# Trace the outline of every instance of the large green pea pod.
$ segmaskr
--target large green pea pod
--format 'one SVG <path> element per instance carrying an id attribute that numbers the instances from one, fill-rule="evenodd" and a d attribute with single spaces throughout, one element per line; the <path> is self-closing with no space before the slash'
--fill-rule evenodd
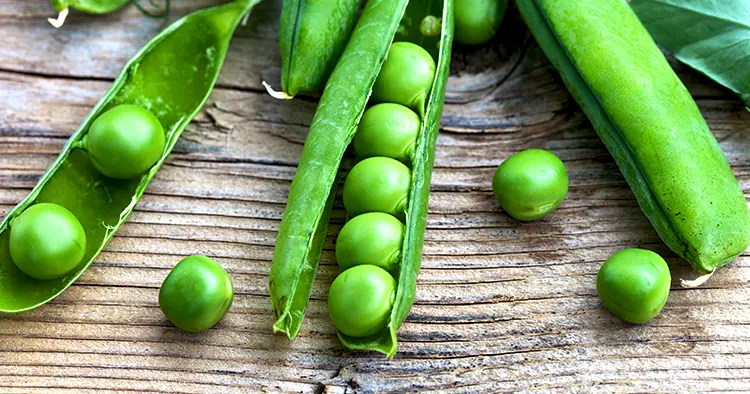
<path id="1" fill-rule="evenodd" d="M 9 212 L 0 223 L 0 312 L 21 312 L 35 308 L 55 298 L 71 285 L 91 264 L 130 214 L 159 168 L 167 158 L 185 128 L 206 102 L 219 74 L 233 33 L 242 19 L 259 0 L 240 0 L 227 4 L 197 11 L 180 19 L 161 32 L 148 43 L 127 63 L 103 98 L 98 102 L 71 137 L 55 161 L 28 196 Z M 29 207 L 39 203 L 55 203 L 73 213 L 83 227 L 86 237 L 86 249 L 81 263 L 70 272 L 59 278 L 51 280 L 36 280 L 22 273 L 13 262 L 10 255 L 10 229 L 13 221 Z M 109 109 L 122 104 L 134 104 L 147 108 L 157 117 L 165 132 L 166 146 L 158 161 L 148 172 L 134 179 L 120 180 L 109 178 L 98 172 L 83 146 L 91 126 L 98 117 Z"/>
<path id="2" fill-rule="evenodd" d="M 269 281 L 270 298 L 277 320 L 273 327 L 275 332 L 284 332 L 291 340 L 298 334 L 315 277 L 330 215 L 330 206 L 341 160 L 356 131 L 392 41 L 411 41 L 426 49 L 437 63 L 436 73 L 424 106 L 418 109 L 422 117 L 421 127 L 412 157 L 411 187 L 406 212 L 406 225 L 394 305 L 391 311 L 387 327 L 381 332 L 366 338 L 354 338 L 338 333 L 341 342 L 350 349 L 375 350 L 392 357 L 397 351 L 397 331 L 406 318 L 415 299 L 416 279 L 420 268 L 434 153 L 448 75 L 453 32 L 453 0 L 423 2 L 403 0 L 368 2 L 347 46 L 327 84 L 311 126 L 291 189 L 277 239 Z M 435 21 L 435 16 L 441 17 L 440 29 L 423 32 L 419 29 L 424 19 Z"/>
<path id="3" fill-rule="evenodd" d="M 321 92 L 343 51 L 355 25 L 357 14 L 361 6 L 361 0 L 284 0 L 280 25 L 280 46 L 282 58 L 281 92 L 275 92 L 264 82 L 269 94 L 277 98 L 290 99 L 300 92 Z"/>
<path id="4" fill-rule="evenodd" d="M 687 286 L 700 284 L 719 267 L 728 263 L 744 251 L 750 242 L 750 215 L 745 198 L 718 143 L 710 131 L 697 106 L 635 14 L 624 0 L 518 0 L 518 6 L 537 41 L 562 76 L 565 84 L 591 121 L 596 131 L 614 158 L 636 196 L 640 206 L 665 243 L 676 253 L 690 262 L 694 269 L 705 275 L 697 281 L 682 283 Z"/>

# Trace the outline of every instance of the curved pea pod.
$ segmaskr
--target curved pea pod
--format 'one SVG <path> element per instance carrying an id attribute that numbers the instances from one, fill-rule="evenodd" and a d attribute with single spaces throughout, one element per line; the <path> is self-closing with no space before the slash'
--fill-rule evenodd
<path id="1" fill-rule="evenodd" d="M 750 215 L 745 198 L 718 143 L 711 133 L 697 106 L 658 48 L 626 2 L 619 0 L 519 0 L 516 4 L 539 44 L 560 73 L 567 87 L 590 119 L 596 131 L 615 160 L 637 198 L 640 206 L 664 242 L 676 253 L 690 262 L 693 268 L 703 274 L 709 274 L 729 262 L 745 250 L 750 242 Z"/>
<path id="2" fill-rule="evenodd" d="M 318 92 L 322 91 L 352 32 L 361 4 L 361 0 L 284 0 L 280 25 L 280 45 L 282 60 L 281 94 L 267 87 L 270 93 L 276 98 L 291 98 L 300 92 Z"/>
<path id="3" fill-rule="evenodd" d="M 9 212 L 0 224 L 0 312 L 19 312 L 33 309 L 55 298 L 76 280 L 90 265 L 130 214 L 159 168 L 167 158 L 186 126 L 205 103 L 216 81 L 234 30 L 258 0 L 243 0 L 195 12 L 180 19 L 158 34 L 127 63 L 110 88 L 72 135 L 60 154 L 28 196 Z M 64 276 L 53 280 L 39 281 L 23 274 L 11 260 L 9 249 L 9 226 L 28 206 L 43 202 L 55 203 L 72 212 L 84 228 L 87 244 L 82 263 Z M 82 146 L 90 126 L 99 115 L 119 104 L 135 104 L 148 109 L 158 118 L 166 133 L 166 147 L 159 160 L 146 174 L 131 180 L 117 180 L 106 177 L 97 171 Z"/>
<path id="4" fill-rule="evenodd" d="M 406 223 L 394 305 L 385 329 L 369 337 L 353 338 L 338 332 L 339 340 L 349 349 L 380 351 L 390 358 L 397 352 L 397 331 L 408 315 L 415 298 L 416 280 L 420 267 L 434 154 L 447 82 L 453 33 L 453 1 L 418 2 L 398 1 L 368 2 L 341 58 L 327 84 L 311 126 L 289 196 L 277 239 L 269 281 L 269 287 L 272 305 L 277 317 L 274 330 L 294 338 L 299 331 L 316 271 L 330 213 L 328 208 L 341 160 L 354 135 L 393 39 L 414 42 L 427 50 L 436 61 L 437 69 L 424 111 L 417 142 L 411 157 L 412 175 L 408 202 L 405 213 Z M 438 35 L 423 35 L 420 29 L 421 20 L 434 15 L 442 16 Z"/>

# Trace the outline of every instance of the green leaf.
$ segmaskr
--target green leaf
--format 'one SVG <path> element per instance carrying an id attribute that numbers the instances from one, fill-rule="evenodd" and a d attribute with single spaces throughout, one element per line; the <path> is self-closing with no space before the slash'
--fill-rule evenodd
<path id="1" fill-rule="evenodd" d="M 746 0 L 631 0 L 631 6 L 657 43 L 674 54 L 676 58 L 738 94 L 746 106 L 750 108 L 750 2 Z"/>

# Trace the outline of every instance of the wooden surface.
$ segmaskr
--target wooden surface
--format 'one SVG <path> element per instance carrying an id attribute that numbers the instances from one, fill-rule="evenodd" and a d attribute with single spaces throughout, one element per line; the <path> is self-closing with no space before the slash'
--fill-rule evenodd
<path id="1" fill-rule="evenodd" d="M 268 0 L 254 11 L 248 27 L 236 35 L 218 86 L 207 105 L 190 126 L 127 223 L 93 265 L 64 295 L 29 313 L 0 317 L 0 392 L 101 393 L 118 390 L 165 393 L 306 392 L 325 393 L 440 390 L 460 392 L 513 391 L 599 392 L 620 391 L 750 391 L 750 256 L 746 253 L 698 290 L 682 290 L 676 279 L 696 275 L 662 244 L 639 209 L 617 167 L 513 10 L 494 42 L 479 48 L 456 47 L 436 161 L 424 253 L 415 306 L 400 332 L 400 352 L 391 362 L 377 354 L 348 352 L 339 345 L 325 307 L 327 289 L 336 272 L 332 245 L 345 217 L 339 200 L 302 334 L 293 343 L 271 333 L 273 317 L 267 294 L 267 278 L 276 234 L 290 183 L 315 106 L 315 99 L 276 102 L 262 91 L 261 80 L 278 81 L 281 66 L 277 48 L 278 2 Z M 6 213 L 27 194 L 126 61 L 161 28 L 160 22 L 143 17 L 132 7 L 102 18 L 73 14 L 63 29 L 55 31 L 44 19 L 53 13 L 45 0 L 0 0 L 0 216 Z M 595 276 L 602 261 L 624 247 L 646 247 L 667 256 L 673 275 L 672 293 L 662 314 L 648 325 L 635 326 L 622 323 L 605 311 L 596 297 Z M 203 253 L 220 261 L 233 277 L 237 294 L 231 311 L 217 327 L 200 335 L 183 334 L 167 322 L 157 306 L 157 291 L 162 280 L 181 256 Z M 571 193 L 557 212 L 538 223 L 523 224 L 511 219 L 494 203 L 490 178 L 497 165 L 515 151 L 533 147 L 549 149 L 563 159 L 570 173 Z M 721 143 L 746 194 L 750 193 L 750 116 L 735 97 L 695 73 L 675 64 Z M 171 19 L 214 2 L 207 0 L 175 0 Z"/>

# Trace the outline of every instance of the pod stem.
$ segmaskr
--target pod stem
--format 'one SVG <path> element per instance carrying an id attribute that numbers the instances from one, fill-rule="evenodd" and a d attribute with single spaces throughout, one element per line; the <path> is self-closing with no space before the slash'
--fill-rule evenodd
<path id="1" fill-rule="evenodd" d="M 47 18 L 48 22 L 54 27 L 58 29 L 63 26 L 64 23 L 69 13 L 69 8 L 66 8 L 59 12 L 57 18 Z"/>
<path id="2" fill-rule="evenodd" d="M 715 270 L 714 270 L 709 273 L 698 277 L 698 278 L 692 280 L 680 279 L 680 285 L 684 288 L 696 288 L 702 285 L 710 279 L 710 277 L 714 274 Z"/>
<path id="3" fill-rule="evenodd" d="M 272 88 L 267 82 L 263 81 L 262 80 L 262 85 L 264 86 L 266 90 L 269 95 L 276 99 L 284 100 L 288 100 L 293 99 L 294 96 L 289 95 L 285 92 L 281 91 L 277 91 Z"/>

